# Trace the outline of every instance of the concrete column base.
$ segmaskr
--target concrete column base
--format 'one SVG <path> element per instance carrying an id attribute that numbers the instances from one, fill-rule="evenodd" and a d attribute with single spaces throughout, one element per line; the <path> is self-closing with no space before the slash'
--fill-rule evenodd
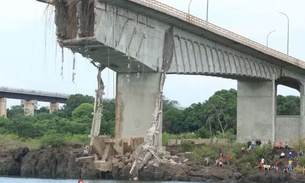
<path id="1" fill-rule="evenodd" d="M 7 103 L 7 99 L 5 98 L 0 98 L 0 117 L 6 117 L 7 115 L 7 108 L 6 107 Z"/>
<path id="2" fill-rule="evenodd" d="M 146 137 L 147 131 L 152 125 L 154 111 L 159 92 L 159 85 L 161 74 L 159 73 L 148 73 L 137 75 L 137 73 L 128 74 L 117 74 L 116 91 L 116 107 L 115 130 L 115 135 L 116 139 L 127 138 L 133 136 Z"/>
<path id="3" fill-rule="evenodd" d="M 50 105 L 49 109 L 49 113 L 52 114 L 54 111 L 59 109 L 59 103 L 57 102 L 51 102 Z"/>
<path id="4" fill-rule="evenodd" d="M 22 100 L 22 104 L 24 105 L 24 115 L 27 116 L 33 116 L 34 114 L 35 109 L 37 104 L 37 100 Z"/>
<path id="5" fill-rule="evenodd" d="M 276 96 L 276 90 L 274 86 L 272 81 L 244 81 L 238 80 L 238 84 L 237 105 L 237 141 L 244 142 L 249 140 L 253 141 L 256 139 L 262 139 L 260 140 L 266 142 L 269 140 L 273 141 L 273 128 L 275 128 L 273 125 L 273 121 L 275 118 L 276 112 L 273 105 L 276 105 L 273 98 L 277 97 Z"/>

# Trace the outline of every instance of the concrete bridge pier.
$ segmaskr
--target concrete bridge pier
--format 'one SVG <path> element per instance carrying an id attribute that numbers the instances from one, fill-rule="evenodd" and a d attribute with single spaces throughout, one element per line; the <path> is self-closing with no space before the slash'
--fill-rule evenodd
<path id="1" fill-rule="evenodd" d="M 4 98 L 0 98 L 0 117 L 6 117 L 7 115 L 7 108 L 6 107 L 7 99 L 3 97 Z"/>
<path id="2" fill-rule="evenodd" d="M 252 81 L 238 80 L 238 84 L 237 89 L 238 89 L 237 100 L 237 141 L 244 142 L 250 140 L 261 139 L 261 141 L 267 142 L 268 140 L 275 141 L 275 134 L 276 100 L 276 86 L 274 81 Z"/>
<path id="3" fill-rule="evenodd" d="M 51 115 L 54 111 L 59 109 L 59 103 L 57 102 L 50 102 L 49 112 Z"/>
<path id="4" fill-rule="evenodd" d="M 115 135 L 116 139 L 126 138 L 134 136 L 139 136 L 146 137 L 147 133 L 147 130 L 151 127 L 153 119 L 153 115 L 155 108 L 156 102 L 160 91 L 159 86 L 160 81 L 161 77 L 161 73 L 139 73 L 141 74 L 133 73 L 117 73 L 116 90 L 116 108 L 115 115 L 116 113 L 115 124 Z"/>
<path id="5" fill-rule="evenodd" d="M 305 136 L 305 82 L 301 82 L 300 87 L 300 119 L 299 132 L 299 136 L 300 138 L 304 138 Z"/>
<path id="6" fill-rule="evenodd" d="M 37 104 L 37 100 L 22 100 L 22 104 L 24 105 L 24 115 L 27 116 L 33 116 L 34 114 L 35 109 Z"/>

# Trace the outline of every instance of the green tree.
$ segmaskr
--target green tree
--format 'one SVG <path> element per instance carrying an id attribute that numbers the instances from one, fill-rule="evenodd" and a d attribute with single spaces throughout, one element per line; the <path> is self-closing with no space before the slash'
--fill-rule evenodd
<path id="1" fill-rule="evenodd" d="M 49 107 L 41 106 L 43 107 L 39 107 L 41 108 L 35 110 L 35 116 L 36 114 L 45 113 L 49 113 Z"/>
<path id="2" fill-rule="evenodd" d="M 75 119 L 73 120 L 80 118 L 92 119 L 92 115 L 94 108 L 93 104 L 87 103 L 83 103 L 81 104 L 76 108 L 72 111 L 72 119 Z"/>
<path id="3" fill-rule="evenodd" d="M 163 96 L 163 111 L 164 113 L 168 111 L 169 110 L 173 109 L 174 108 L 178 108 L 180 106 L 179 102 L 174 100 L 170 100 Z"/>
<path id="4" fill-rule="evenodd" d="M 43 135 L 43 131 L 36 125 L 35 124 L 35 118 L 34 118 L 30 116 L 24 116 L 18 115 L 20 116 L 15 116 L 15 117 L 11 119 L 9 123 L 4 124 L 5 129 L 6 127 L 7 133 L 12 133 L 18 135 L 19 137 L 26 138 L 34 138 L 39 137 Z"/>
<path id="5" fill-rule="evenodd" d="M 181 132 L 195 132 L 205 124 L 205 120 L 203 118 L 203 103 L 199 103 L 195 104 L 195 103 L 189 107 L 184 110 L 183 111 L 183 124 L 185 124 L 184 129 L 185 130 Z"/>
<path id="6" fill-rule="evenodd" d="M 24 109 L 22 105 L 16 105 L 14 106 L 13 106 L 9 109 L 7 111 L 7 117 L 10 118 L 14 117 L 18 115 L 24 115 Z"/>
<path id="7" fill-rule="evenodd" d="M 234 128 L 236 125 L 236 120 L 237 114 L 236 116 L 237 104 L 237 91 L 233 89 L 229 89 L 231 90 L 224 90 L 218 91 L 205 102 L 204 107 L 204 116 L 209 126 L 210 131 L 211 133 L 212 129 L 215 131 L 220 130 L 223 134 L 224 137 L 224 131 L 230 128 Z"/>
<path id="8" fill-rule="evenodd" d="M 278 95 L 277 98 L 277 114 L 280 115 L 300 115 L 300 97 L 296 96 L 286 96 Z"/>
<path id="9" fill-rule="evenodd" d="M 71 95 L 68 99 L 65 105 L 64 106 L 64 111 L 66 116 L 71 117 L 72 113 L 73 110 L 77 108 L 77 107 L 83 103 L 88 103 L 93 104 L 94 102 L 94 98 L 91 96 L 79 94 L 74 94 L 76 95 Z"/>
<path id="10" fill-rule="evenodd" d="M 115 119 L 115 100 L 113 99 L 104 99 L 103 102 L 103 114 L 102 121 L 113 121 L 114 123 Z"/>
<path id="11" fill-rule="evenodd" d="M 181 133 L 185 131 L 185 124 L 184 124 L 182 119 L 183 113 L 183 111 L 176 108 L 173 108 L 166 111 L 163 116 L 163 132 L 173 133 L 176 134 Z"/>
<path id="12" fill-rule="evenodd" d="M 196 131 L 196 136 L 202 138 L 210 138 L 211 136 L 210 131 L 209 133 L 209 129 L 208 131 L 203 125 L 199 130 Z"/>

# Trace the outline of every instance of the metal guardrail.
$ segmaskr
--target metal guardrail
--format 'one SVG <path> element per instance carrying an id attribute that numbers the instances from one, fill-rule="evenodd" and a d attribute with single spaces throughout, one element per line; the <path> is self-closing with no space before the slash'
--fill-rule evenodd
<path id="1" fill-rule="evenodd" d="M 240 43 L 253 49 L 255 49 L 261 52 L 294 65 L 299 67 L 303 69 L 305 69 L 305 62 L 296 58 L 290 56 L 263 45 L 247 38 L 237 34 L 233 32 L 220 27 L 206 21 L 194 16 L 162 3 L 155 0 L 127 0 L 147 7 L 148 7 L 172 16 L 180 19 L 202 28 L 210 31 L 219 35 L 230 39 L 236 42 Z"/>
<path id="2" fill-rule="evenodd" d="M 38 90 L 30 90 L 15 88 L 4 87 L 0 87 L 0 92 L 7 92 L 23 94 L 32 95 L 43 96 L 47 97 L 62 98 L 69 98 L 70 95 L 68 94 L 58 93 L 54 92 L 56 93 L 42 91 Z"/>

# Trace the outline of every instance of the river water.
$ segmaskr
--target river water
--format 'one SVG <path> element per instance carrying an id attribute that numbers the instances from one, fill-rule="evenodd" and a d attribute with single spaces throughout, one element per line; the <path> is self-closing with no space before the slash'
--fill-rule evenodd
<path id="1" fill-rule="evenodd" d="M 0 177 L 0 183 L 76 183 L 79 181 L 77 180 L 69 180 L 51 179 L 42 179 L 24 178 L 12 178 Z M 85 180 L 85 183 L 135 183 L 135 181 L 123 181 L 105 180 Z M 166 183 L 164 182 L 156 181 L 144 182 L 138 181 L 138 183 Z M 181 183 L 177 181 L 176 181 L 172 181 L 169 183 Z M 205 182 L 208 183 L 214 183 L 212 182 Z"/>

